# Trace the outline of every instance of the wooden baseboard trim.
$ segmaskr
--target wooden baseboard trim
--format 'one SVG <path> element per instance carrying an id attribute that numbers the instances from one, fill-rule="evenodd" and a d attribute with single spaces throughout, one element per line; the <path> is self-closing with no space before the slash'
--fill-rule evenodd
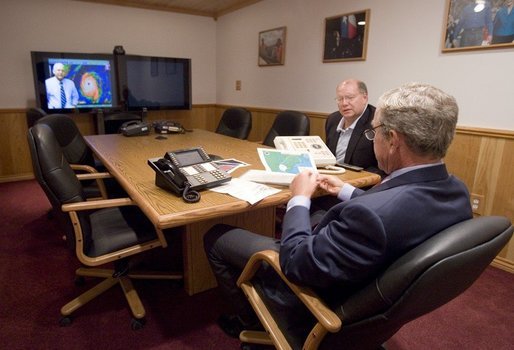
<path id="1" fill-rule="evenodd" d="M 491 264 L 493 266 L 503 270 L 514 274 L 514 262 L 511 261 L 501 257 L 496 257 Z"/>
<path id="2" fill-rule="evenodd" d="M 31 173 L 27 174 L 23 174 L 14 176 L 4 176 L 0 177 L 0 183 L 12 182 L 19 181 L 31 180 L 35 178 L 33 174 Z"/>

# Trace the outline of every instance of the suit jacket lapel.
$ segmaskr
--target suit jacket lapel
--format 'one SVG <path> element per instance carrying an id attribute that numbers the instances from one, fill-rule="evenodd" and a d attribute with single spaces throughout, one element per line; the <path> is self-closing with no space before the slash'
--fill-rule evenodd
<path id="1" fill-rule="evenodd" d="M 345 163 L 350 163 L 350 160 L 361 137 L 364 137 L 363 133 L 365 129 L 369 122 L 370 116 L 370 109 L 368 105 L 362 116 L 357 123 L 351 135 L 345 155 Z"/>
<path id="2" fill-rule="evenodd" d="M 330 128 L 329 131 L 331 134 L 329 138 L 327 134 L 327 139 L 330 140 L 330 143 L 327 143 L 327 147 L 331 150 L 334 155 L 336 155 L 336 151 L 339 134 L 337 130 L 337 126 L 342 118 L 341 114 L 339 112 L 335 112 L 338 113 L 339 117 L 337 120 L 337 122 L 334 127 Z"/>

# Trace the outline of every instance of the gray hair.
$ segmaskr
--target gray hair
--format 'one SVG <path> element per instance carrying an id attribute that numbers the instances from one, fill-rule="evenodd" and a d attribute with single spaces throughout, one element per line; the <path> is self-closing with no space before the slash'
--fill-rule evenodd
<path id="1" fill-rule="evenodd" d="M 412 152 L 421 155 L 431 155 L 439 158 L 443 158 L 454 137 L 458 116 L 458 106 L 454 97 L 437 88 L 427 84 L 419 83 L 408 83 L 385 93 L 380 97 L 377 106 L 380 111 L 383 136 L 388 137 L 388 130 L 396 130 L 405 136 L 406 144 Z"/>
<path id="2" fill-rule="evenodd" d="M 59 63 L 55 63 L 53 66 L 52 71 L 54 75 L 56 74 L 56 70 L 59 68 L 62 68 L 60 69 L 64 68 L 64 65 L 62 63 L 58 62 Z"/>
<path id="3" fill-rule="evenodd" d="M 366 95 L 368 94 L 368 90 L 366 85 L 363 81 L 357 80 L 359 79 L 349 78 L 351 79 L 346 79 L 341 82 L 337 85 L 336 89 L 338 89 L 344 85 L 345 84 L 356 84 L 358 89 L 361 94 Z"/>
<path id="4" fill-rule="evenodd" d="M 366 84 L 363 82 L 358 80 L 357 83 L 359 91 L 363 94 L 366 95 L 368 94 L 368 90 Z"/>

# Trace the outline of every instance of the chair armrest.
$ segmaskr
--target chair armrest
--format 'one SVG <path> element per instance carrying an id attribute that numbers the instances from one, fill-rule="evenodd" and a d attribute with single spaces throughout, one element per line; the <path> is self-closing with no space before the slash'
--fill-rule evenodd
<path id="1" fill-rule="evenodd" d="M 124 198 L 104 199 L 65 204 L 61 206 L 61 211 L 70 213 L 70 215 L 72 222 L 78 222 L 76 211 L 90 210 L 105 209 L 103 208 L 117 207 L 133 205 L 137 205 L 133 200 L 127 197 L 128 198 Z M 166 248 L 168 244 L 165 237 L 163 230 L 154 226 L 160 245 L 164 248 Z"/>
<path id="2" fill-rule="evenodd" d="M 87 210 L 100 209 L 104 208 L 117 207 L 131 205 L 137 205 L 132 199 L 128 198 L 116 198 L 114 199 L 106 199 L 89 201 L 73 203 L 64 204 L 61 208 L 63 212 L 67 212 Z"/>
<path id="3" fill-rule="evenodd" d="M 108 197 L 106 188 L 103 179 L 112 177 L 111 173 L 105 172 L 99 172 L 94 168 L 90 166 L 86 165 L 81 165 L 73 164 L 71 166 L 73 170 L 77 171 L 84 171 L 88 173 L 80 173 L 76 174 L 79 181 L 90 180 L 95 180 L 101 195 L 102 199 L 107 199 Z"/>
<path id="4" fill-rule="evenodd" d="M 106 172 L 97 172 L 95 173 L 86 173 L 76 174 L 77 178 L 80 180 L 103 179 L 108 178 L 112 178 L 112 176 L 110 173 Z"/>
<path id="5" fill-rule="evenodd" d="M 311 312 L 321 325 L 330 332 L 337 332 L 341 328 L 342 322 L 340 318 L 320 299 L 312 289 L 302 286 L 297 285 L 289 281 L 283 273 L 282 273 L 279 261 L 279 253 L 271 250 L 265 250 L 256 253 L 252 256 L 246 265 L 239 278 L 237 284 L 240 288 L 243 283 L 249 283 L 254 276 L 263 261 L 267 262 L 277 273 L 282 280 L 290 287 L 293 292 Z"/>
<path id="6" fill-rule="evenodd" d="M 89 173 L 98 173 L 97 169 L 96 169 L 93 167 L 88 165 L 78 164 L 70 164 L 70 167 L 75 171 L 83 171 Z"/>

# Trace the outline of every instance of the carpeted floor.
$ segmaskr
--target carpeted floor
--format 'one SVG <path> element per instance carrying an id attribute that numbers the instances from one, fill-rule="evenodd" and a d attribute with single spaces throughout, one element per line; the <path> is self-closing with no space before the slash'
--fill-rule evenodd
<path id="1" fill-rule="evenodd" d="M 44 194 L 34 180 L 0 184 L 0 206 L 1 218 L 0 243 L 0 348 L 7 349 L 239 349 L 239 341 L 228 337 L 216 326 L 215 321 L 223 307 L 216 289 L 189 297 L 179 283 L 162 281 L 135 281 L 136 286 L 147 312 L 147 324 L 141 331 L 130 330 L 130 314 L 120 288 L 114 288 L 78 311 L 70 327 L 60 327 L 58 323 L 60 307 L 85 289 L 94 285 L 96 280 L 88 280 L 85 287 L 74 286 L 74 271 L 79 265 L 74 255 L 68 250 L 57 225 L 46 216 L 50 206 Z M 514 349 L 514 275 L 490 266 L 470 289 L 453 301 L 432 313 L 410 323 L 400 330 L 387 344 L 388 350 L 445 349 Z"/>

